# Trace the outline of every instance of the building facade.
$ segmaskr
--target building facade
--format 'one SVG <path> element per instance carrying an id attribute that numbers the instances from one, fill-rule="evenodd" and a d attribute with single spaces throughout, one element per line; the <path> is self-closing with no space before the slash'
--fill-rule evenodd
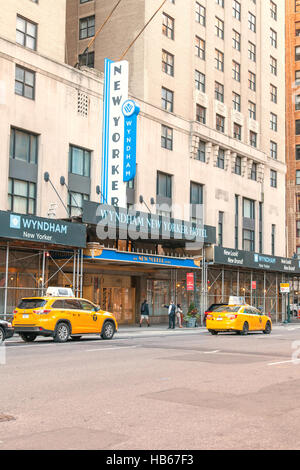
<path id="1" fill-rule="evenodd" d="M 300 79 L 300 9 L 299 2 L 292 0 L 287 0 L 286 3 L 286 158 L 287 168 L 286 191 L 287 217 L 287 228 L 288 256 L 295 255 L 300 256 L 300 155 L 300 95 L 299 89 Z"/>

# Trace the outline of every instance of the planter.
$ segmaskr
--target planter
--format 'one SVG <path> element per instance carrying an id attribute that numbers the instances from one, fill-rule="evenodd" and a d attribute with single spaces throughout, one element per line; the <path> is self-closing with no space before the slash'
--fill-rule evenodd
<path id="1" fill-rule="evenodd" d="M 187 328 L 192 328 L 196 327 L 196 323 L 197 319 L 195 318 L 189 318 L 191 319 L 187 320 L 186 325 Z"/>

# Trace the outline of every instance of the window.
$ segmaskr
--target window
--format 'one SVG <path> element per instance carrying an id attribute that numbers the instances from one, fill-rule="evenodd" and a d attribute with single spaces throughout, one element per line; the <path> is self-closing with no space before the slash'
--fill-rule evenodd
<path id="1" fill-rule="evenodd" d="M 233 93 L 233 98 L 232 103 L 233 101 L 233 107 L 235 110 L 240 112 L 241 110 L 241 96 L 238 94 L 234 92 Z"/>
<path id="2" fill-rule="evenodd" d="M 223 244 L 223 222 L 224 214 L 223 212 L 219 212 L 218 215 L 218 246 L 222 246 Z"/>
<path id="3" fill-rule="evenodd" d="M 295 73 L 295 84 L 296 86 L 300 86 L 300 70 L 296 70 Z"/>
<path id="4" fill-rule="evenodd" d="M 163 87 L 162 88 L 162 108 L 167 111 L 172 112 L 173 112 L 174 106 L 174 92 Z"/>
<path id="5" fill-rule="evenodd" d="M 81 216 L 82 215 L 82 211 L 83 201 L 85 200 L 89 200 L 89 195 L 75 192 L 69 192 L 69 196 L 68 205 L 69 213 L 71 217 Z"/>
<path id="6" fill-rule="evenodd" d="M 241 5 L 238 1 L 234 0 L 233 1 L 233 17 L 240 21 L 241 17 Z"/>
<path id="7" fill-rule="evenodd" d="M 18 95 L 34 100 L 35 96 L 35 72 L 33 72 L 20 66 L 16 65 L 15 72 L 15 93 Z"/>
<path id="8" fill-rule="evenodd" d="M 300 135 L 300 120 L 296 120 L 295 123 L 295 131 L 296 135 Z"/>
<path id="9" fill-rule="evenodd" d="M 275 256 L 275 239 L 276 227 L 273 223 L 272 225 L 271 234 L 271 252 L 272 256 Z"/>
<path id="10" fill-rule="evenodd" d="M 222 39 L 224 39 L 224 22 L 220 19 L 216 17 L 215 20 L 215 30 L 216 36 Z"/>
<path id="11" fill-rule="evenodd" d="M 300 220 L 297 220 L 296 223 L 296 237 L 299 238 L 300 238 Z"/>
<path id="12" fill-rule="evenodd" d="M 79 38 L 80 40 L 95 36 L 95 15 L 88 17 L 80 19 L 79 24 Z"/>
<path id="13" fill-rule="evenodd" d="M 300 60 L 300 46 L 296 46 L 295 49 L 295 60 L 298 61 Z"/>
<path id="14" fill-rule="evenodd" d="M 248 102 L 249 118 L 255 120 L 256 120 L 256 104 L 250 101 Z"/>
<path id="15" fill-rule="evenodd" d="M 206 108 L 197 104 L 196 107 L 196 119 L 197 121 L 203 123 L 201 124 L 206 124 Z"/>
<path id="16" fill-rule="evenodd" d="M 252 164 L 250 176 L 250 179 L 256 181 L 257 179 L 257 163 L 253 162 Z"/>
<path id="17" fill-rule="evenodd" d="M 256 19 L 255 15 L 254 15 L 250 12 L 248 12 L 248 26 L 251 31 L 256 32 Z"/>
<path id="18" fill-rule="evenodd" d="M 300 170 L 296 170 L 296 185 L 300 185 Z"/>
<path id="19" fill-rule="evenodd" d="M 250 71 L 247 73 L 249 74 L 248 77 L 248 81 L 249 89 L 253 90 L 251 91 L 256 91 L 256 74 Z"/>
<path id="20" fill-rule="evenodd" d="M 220 148 L 219 148 L 218 152 L 217 163 L 217 167 L 223 169 L 225 168 L 225 150 Z"/>
<path id="21" fill-rule="evenodd" d="M 195 70 L 195 83 L 196 89 L 197 89 L 202 92 L 205 93 L 206 87 L 206 82 L 205 75 L 197 70 Z"/>
<path id="22" fill-rule="evenodd" d="M 234 123 L 234 128 L 233 135 L 235 139 L 241 140 L 242 129 L 241 125 L 240 125 L 236 123 Z"/>
<path id="23" fill-rule="evenodd" d="M 220 51 L 216 49 L 215 52 L 215 68 L 223 72 L 224 70 L 224 54 Z"/>
<path id="24" fill-rule="evenodd" d="M 200 140 L 196 158 L 198 160 L 204 162 L 206 161 L 206 142 Z"/>
<path id="25" fill-rule="evenodd" d="M 241 50 L 241 35 L 237 31 L 233 30 L 233 48 L 239 51 Z"/>
<path id="26" fill-rule="evenodd" d="M 235 174 L 240 175 L 241 175 L 242 159 L 240 156 L 237 156 L 235 162 Z"/>
<path id="27" fill-rule="evenodd" d="M 295 154 L 295 156 L 296 160 L 300 160 L 300 145 L 296 145 Z"/>
<path id="28" fill-rule="evenodd" d="M 244 218 L 255 219 L 255 201 L 250 199 L 244 198 L 243 199 L 243 216 Z"/>
<path id="29" fill-rule="evenodd" d="M 255 251 L 255 243 L 254 239 L 255 237 L 255 233 L 253 230 L 243 229 L 243 250 L 248 251 Z"/>
<path id="30" fill-rule="evenodd" d="M 190 185 L 190 204 L 203 204 L 203 185 L 197 183 L 191 182 Z"/>
<path id="31" fill-rule="evenodd" d="M 300 110 L 300 95 L 296 95 L 295 98 L 295 110 L 298 111 Z"/>
<path id="32" fill-rule="evenodd" d="M 69 157 L 69 173 L 70 173 L 86 177 L 90 177 L 91 152 L 91 151 L 71 145 L 70 144 Z"/>
<path id="33" fill-rule="evenodd" d="M 32 50 L 36 50 L 37 40 L 37 24 L 30 21 L 18 15 L 17 16 L 16 39 L 17 43 Z"/>
<path id="34" fill-rule="evenodd" d="M 270 40 L 271 46 L 275 47 L 276 49 L 277 47 L 277 32 L 275 31 L 271 28 L 270 31 Z"/>
<path id="35" fill-rule="evenodd" d="M 162 52 L 162 71 L 171 76 L 174 76 L 174 55 L 171 54 L 164 50 Z"/>
<path id="36" fill-rule="evenodd" d="M 300 12 L 300 0 L 295 0 L 295 12 Z"/>
<path id="37" fill-rule="evenodd" d="M 8 210 L 14 212 L 24 214 L 29 214 L 34 215 L 36 211 L 36 184 L 31 182 L 25 181 L 9 178 L 8 183 Z"/>
<path id="38" fill-rule="evenodd" d="M 277 59 L 276 59 L 271 56 L 270 57 L 270 71 L 273 75 L 277 76 Z"/>
<path id="39" fill-rule="evenodd" d="M 274 188 L 277 188 L 277 172 L 273 170 L 270 170 L 270 186 Z"/>
<path id="40" fill-rule="evenodd" d="M 256 148 L 257 146 L 257 133 L 256 133 L 252 131 L 251 130 L 249 135 L 250 139 L 250 144 L 251 146 Z"/>
<path id="41" fill-rule="evenodd" d="M 79 65 L 81 66 L 85 66 L 90 68 L 94 68 L 94 56 L 95 54 L 93 50 L 92 52 L 88 52 L 84 54 L 80 54 L 79 57 Z"/>
<path id="42" fill-rule="evenodd" d="M 171 198 L 172 196 L 172 176 L 168 174 L 157 172 L 157 193 L 156 191 L 157 196 L 161 196 L 167 198 Z"/>
<path id="43" fill-rule="evenodd" d="M 164 13 L 163 12 L 163 17 L 162 32 L 165 36 L 173 40 L 174 40 L 174 24 L 175 22 L 173 18 Z"/>
<path id="44" fill-rule="evenodd" d="M 169 150 L 173 150 L 173 129 L 164 125 L 162 125 L 161 128 L 161 147 Z"/>
<path id="45" fill-rule="evenodd" d="M 223 8 L 224 8 L 224 0 L 216 0 L 216 4 L 217 4 Z"/>
<path id="46" fill-rule="evenodd" d="M 221 84 L 217 82 L 215 82 L 215 99 L 223 103 L 224 101 L 224 85 Z"/>
<path id="47" fill-rule="evenodd" d="M 203 7 L 200 3 L 196 2 L 196 21 L 199 23 L 203 26 L 207 25 L 206 24 L 206 11 L 205 7 Z"/>
<path id="48" fill-rule="evenodd" d="M 236 81 L 240 82 L 240 64 L 235 61 L 233 61 L 232 64 L 232 76 Z"/>
<path id="49" fill-rule="evenodd" d="M 10 158 L 22 161 L 27 163 L 36 164 L 38 156 L 38 139 L 37 135 L 25 131 L 12 128 L 10 138 Z"/>
<path id="50" fill-rule="evenodd" d="M 271 18 L 273 18 L 276 22 L 277 20 L 277 5 L 272 1 L 270 1 L 270 8 Z"/>
<path id="51" fill-rule="evenodd" d="M 256 62 L 256 45 L 249 41 L 248 46 L 248 55 L 249 59 L 253 61 L 254 62 Z"/>
<path id="52" fill-rule="evenodd" d="M 298 37 L 300 36 L 300 23 L 299 21 L 295 23 L 295 36 Z"/>
<path id="53" fill-rule="evenodd" d="M 277 115 L 273 113 L 270 113 L 270 129 L 276 132 L 277 132 L 278 123 L 277 125 L 278 118 L 277 120 Z"/>
<path id="54" fill-rule="evenodd" d="M 270 157 L 274 159 L 275 160 L 277 160 L 278 148 L 277 143 L 273 141 L 270 141 Z"/>
<path id="55" fill-rule="evenodd" d="M 196 45 L 195 43 L 196 50 L 196 54 L 200 59 L 205 60 L 205 41 L 199 37 L 197 35 L 196 37 Z"/>
<path id="56" fill-rule="evenodd" d="M 216 129 L 220 132 L 224 133 L 225 129 L 225 118 L 222 116 L 218 114 L 216 116 Z"/>
<path id="57" fill-rule="evenodd" d="M 270 94 L 271 102 L 275 103 L 276 105 L 277 101 L 277 97 L 278 95 L 277 91 L 277 87 L 271 84 L 270 85 Z"/>

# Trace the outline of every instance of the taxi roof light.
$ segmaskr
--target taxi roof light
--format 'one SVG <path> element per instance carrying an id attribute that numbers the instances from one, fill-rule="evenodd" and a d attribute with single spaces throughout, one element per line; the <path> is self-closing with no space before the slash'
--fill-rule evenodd
<path id="1" fill-rule="evenodd" d="M 46 292 L 46 296 L 57 297 L 75 297 L 72 289 L 71 288 L 59 287 L 48 287 L 48 288 Z"/>

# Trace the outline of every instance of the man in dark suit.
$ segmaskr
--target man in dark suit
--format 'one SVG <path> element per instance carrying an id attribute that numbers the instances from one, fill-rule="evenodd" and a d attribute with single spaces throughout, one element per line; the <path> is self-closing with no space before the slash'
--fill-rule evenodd
<path id="1" fill-rule="evenodd" d="M 163 305 L 163 307 L 168 309 L 169 321 L 169 325 L 168 329 L 175 329 L 176 308 L 176 306 L 173 300 L 172 299 L 169 305 Z"/>

